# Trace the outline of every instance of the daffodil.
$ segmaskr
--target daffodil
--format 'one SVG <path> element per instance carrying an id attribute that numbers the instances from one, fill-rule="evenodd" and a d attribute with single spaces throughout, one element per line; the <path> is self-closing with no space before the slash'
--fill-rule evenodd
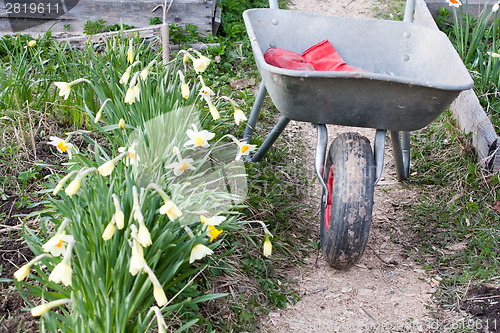
<path id="1" fill-rule="evenodd" d="M 215 134 L 207 131 L 207 130 L 198 131 L 196 124 L 192 124 L 193 130 L 189 129 L 185 132 L 189 138 L 189 140 L 183 145 L 185 146 L 189 146 L 191 145 L 196 147 L 196 146 L 205 148 L 209 147 L 208 140 L 210 140 L 215 137 Z"/>
<path id="2" fill-rule="evenodd" d="M 146 262 L 144 258 L 143 249 L 139 242 L 137 238 L 137 227 L 134 225 L 130 225 L 132 241 L 131 244 L 131 256 L 129 266 L 129 271 L 131 275 L 135 276 L 147 266 Z"/>
<path id="3" fill-rule="evenodd" d="M 118 123 L 119 128 L 122 130 L 124 130 L 126 127 L 126 123 L 124 119 L 122 118 L 121 117 Z"/>
<path id="4" fill-rule="evenodd" d="M 129 88 L 126 93 L 124 100 L 125 103 L 132 104 L 136 101 L 139 101 L 140 99 L 140 88 L 139 84 L 134 85 L 136 86 L 129 87 Z"/>
<path id="5" fill-rule="evenodd" d="M 136 154 L 136 150 L 135 149 L 138 143 L 138 141 L 134 141 L 131 146 L 127 148 L 125 147 L 119 147 L 118 150 L 120 153 L 127 152 L 126 161 L 126 165 L 129 166 L 129 165 L 138 166 L 138 165 L 140 161 L 140 157 Z"/>
<path id="6" fill-rule="evenodd" d="M 166 168 L 170 169 L 174 169 L 173 170 L 175 176 L 180 176 L 186 170 L 195 170 L 194 166 L 191 164 L 195 161 L 191 158 L 183 158 L 180 154 L 179 149 L 175 146 L 173 150 L 176 155 L 178 160 L 177 162 L 173 162 L 166 166 Z"/>
<path id="7" fill-rule="evenodd" d="M 160 206 L 160 211 L 159 209 L 160 214 L 166 214 L 171 221 L 173 221 L 179 217 L 182 216 L 182 213 L 175 203 L 171 200 L 167 200 L 161 208 Z"/>
<path id="8" fill-rule="evenodd" d="M 31 267 L 35 263 L 42 259 L 43 258 L 48 256 L 47 254 L 43 254 L 36 257 L 24 265 L 19 268 L 13 275 L 16 280 L 20 282 L 24 280 L 29 274 Z"/>
<path id="9" fill-rule="evenodd" d="M 267 233 L 265 235 L 265 240 L 263 246 L 263 254 L 265 257 L 269 257 L 271 255 L 272 251 L 272 244 Z"/>
<path id="10" fill-rule="evenodd" d="M 152 66 L 156 63 L 156 60 L 152 60 L 147 66 L 147 67 L 143 69 L 140 73 L 140 77 L 144 82 L 147 78 L 147 76 L 148 76 Z"/>
<path id="11" fill-rule="evenodd" d="M 113 216 L 111 221 L 109 222 L 104 231 L 102 235 L 103 240 L 107 241 L 108 240 L 112 238 L 115 232 L 116 227 L 115 226 L 115 217 Z"/>
<path id="12" fill-rule="evenodd" d="M 208 218 L 203 215 L 200 215 L 200 221 L 206 225 L 217 226 L 224 222 L 227 218 L 223 216 L 215 216 Z"/>
<path id="13" fill-rule="evenodd" d="M 492 7 L 492 11 L 493 13 L 497 12 L 500 7 L 500 5 L 498 1 L 497 3 L 495 3 Z"/>
<path id="14" fill-rule="evenodd" d="M 167 326 L 164 319 L 161 310 L 156 306 L 154 306 L 150 309 L 154 311 L 156 316 L 158 329 L 158 333 L 166 333 Z"/>
<path id="15" fill-rule="evenodd" d="M 190 90 L 189 87 L 185 81 L 185 78 L 182 72 L 179 69 L 178 74 L 181 81 L 181 93 L 183 98 L 186 99 L 188 98 L 190 94 Z"/>
<path id="16" fill-rule="evenodd" d="M 149 266 L 146 265 L 143 270 L 147 273 L 150 280 L 153 285 L 153 294 L 158 306 L 164 306 L 168 301 L 162 286 L 154 273 Z"/>
<path id="17" fill-rule="evenodd" d="M 136 221 L 140 224 L 143 223 L 144 219 L 139 201 L 139 197 L 138 194 L 137 189 L 134 185 L 132 189 L 133 199 L 132 214 L 135 221 Z"/>
<path id="18" fill-rule="evenodd" d="M 200 57 L 193 60 L 193 66 L 196 72 L 196 73 L 200 73 L 204 71 L 209 65 L 211 61 L 210 59 L 203 55 L 199 52 L 195 50 L 194 50 L 197 54 Z"/>
<path id="19" fill-rule="evenodd" d="M 247 144 L 246 142 L 246 138 L 245 140 L 236 142 L 238 146 L 238 152 L 236 156 L 235 160 L 238 161 L 240 160 L 242 156 L 246 156 L 250 154 L 249 153 L 254 151 L 255 150 L 257 146 L 255 145 Z"/>
<path id="20" fill-rule="evenodd" d="M 246 115 L 244 113 L 241 109 L 235 108 L 234 109 L 234 115 L 235 123 L 239 126 L 241 121 L 246 121 L 247 119 Z"/>
<path id="21" fill-rule="evenodd" d="M 487 54 L 488 54 L 493 58 L 500 58 L 500 54 L 495 52 L 487 52 Z"/>
<path id="22" fill-rule="evenodd" d="M 113 159 L 104 163 L 100 166 L 98 167 L 98 171 L 101 175 L 105 177 L 110 175 L 114 169 L 115 165 L 115 160 Z"/>
<path id="23" fill-rule="evenodd" d="M 69 179 L 76 173 L 79 173 L 76 170 L 69 173 L 60 180 L 57 184 L 52 193 L 55 195 L 61 190 Z"/>
<path id="24" fill-rule="evenodd" d="M 142 247 L 147 247 L 151 245 L 152 245 L 152 243 L 151 236 L 149 231 L 144 223 L 139 223 L 139 227 L 137 237 L 139 242 Z"/>
<path id="25" fill-rule="evenodd" d="M 29 41 L 28 41 L 27 45 L 31 48 L 35 47 L 36 45 L 36 40 L 31 40 Z"/>
<path id="26" fill-rule="evenodd" d="M 47 303 L 42 304 L 31 309 L 31 313 L 33 317 L 38 317 L 42 315 L 50 310 L 55 307 L 70 303 L 73 301 L 70 299 L 60 299 L 58 300 Z"/>
<path id="27" fill-rule="evenodd" d="M 71 197 L 77 192 L 81 185 L 81 182 L 86 175 L 92 172 L 97 170 L 96 168 L 92 167 L 90 168 L 85 168 L 79 171 L 79 172 L 73 181 L 66 187 L 65 192 L 69 197 Z"/>
<path id="28" fill-rule="evenodd" d="M 59 92 L 59 96 L 64 97 L 65 101 L 68 98 L 71 91 L 72 86 L 76 84 L 81 82 L 85 82 L 89 83 L 91 82 L 85 79 L 81 78 L 68 83 L 69 82 L 54 82 L 54 85 L 60 90 Z"/>
<path id="29" fill-rule="evenodd" d="M 114 218 L 116 225 L 119 230 L 123 229 L 124 225 L 124 219 L 125 219 L 118 196 L 117 195 L 113 193 L 112 196 L 113 202 L 115 207 L 115 211 Z"/>
<path id="30" fill-rule="evenodd" d="M 206 256 L 208 255 L 212 255 L 213 251 L 209 248 L 206 246 L 202 244 L 196 244 L 192 249 L 190 256 L 190 261 L 188 262 L 192 263 L 197 260 L 201 259 Z"/>
<path id="31" fill-rule="evenodd" d="M 219 236 L 223 231 L 218 229 L 213 226 L 209 225 L 208 228 L 208 234 L 210 237 L 210 242 L 211 242 Z"/>
<path id="32" fill-rule="evenodd" d="M 462 4 L 460 0 L 447 0 L 447 1 L 449 5 L 450 6 L 457 7 L 457 8 L 461 6 Z"/>
<path id="33" fill-rule="evenodd" d="M 130 65 L 125 71 L 122 75 L 119 81 L 120 84 L 127 84 L 130 77 L 132 68 L 134 66 Z"/>
<path id="34" fill-rule="evenodd" d="M 134 61 L 134 54 L 133 45 L 133 41 L 131 38 L 129 41 L 129 47 L 127 53 L 127 62 L 131 63 L 131 65 Z"/>
<path id="35" fill-rule="evenodd" d="M 66 187 L 65 192 L 69 197 L 71 197 L 77 192 L 81 185 L 81 177 L 78 176 Z"/>
<path id="36" fill-rule="evenodd" d="M 104 108 L 104 106 L 112 99 L 108 98 L 103 102 L 103 103 L 100 108 L 96 114 L 94 119 L 94 123 L 98 123 L 102 116 L 102 112 Z"/>
<path id="37" fill-rule="evenodd" d="M 67 243 L 67 235 L 57 233 L 49 239 L 46 243 L 42 245 L 42 248 L 44 252 L 49 252 L 52 256 L 56 257 L 61 255 L 65 252 L 66 248 L 65 243 Z M 68 236 L 71 237 L 73 236 Z"/>
<path id="38" fill-rule="evenodd" d="M 74 152 L 78 152 L 77 148 L 72 144 L 68 142 L 69 140 L 70 139 L 64 140 L 55 136 L 51 136 L 49 137 L 50 141 L 49 140 L 48 144 L 55 146 L 59 152 L 63 153 L 67 153 L 70 160 L 72 157 L 72 153 Z"/>
<path id="39" fill-rule="evenodd" d="M 49 276 L 49 281 L 51 281 L 57 283 L 61 283 L 67 286 L 71 285 L 72 279 L 72 269 L 68 259 L 64 258 L 60 263 L 55 266 L 53 270 Z"/>

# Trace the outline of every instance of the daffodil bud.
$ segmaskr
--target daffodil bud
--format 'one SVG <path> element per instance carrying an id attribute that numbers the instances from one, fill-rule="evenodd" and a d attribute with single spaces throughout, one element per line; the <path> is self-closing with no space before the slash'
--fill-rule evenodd
<path id="1" fill-rule="evenodd" d="M 51 281 L 57 283 L 61 283 L 67 286 L 71 285 L 72 277 L 72 269 L 70 265 L 67 261 L 68 259 L 64 258 L 60 263 L 55 266 L 53 270 L 49 276 L 49 281 Z"/>
<path id="2" fill-rule="evenodd" d="M 126 126 L 125 120 L 122 118 L 120 119 L 118 124 L 120 129 L 124 130 Z"/>
<path id="3" fill-rule="evenodd" d="M 22 281 L 28 276 L 30 271 L 31 266 L 32 265 L 26 264 L 21 267 L 13 274 L 16 280 L 20 282 L 21 281 Z"/>
<path id="4" fill-rule="evenodd" d="M 114 169 L 115 165 L 115 161 L 116 160 L 112 159 L 99 166 L 98 171 L 101 175 L 105 177 L 110 175 Z"/>
<path id="5" fill-rule="evenodd" d="M 139 242 L 141 246 L 146 247 L 150 246 L 152 243 L 151 237 L 149 231 L 146 226 L 142 223 L 140 223 L 140 224 L 137 237 Z"/>
<path id="6" fill-rule="evenodd" d="M 81 178 L 78 176 L 66 187 L 65 192 L 69 197 L 71 197 L 77 192 L 81 185 Z"/>
<path id="7" fill-rule="evenodd" d="M 265 257 L 269 257 L 271 255 L 272 251 L 272 244 L 270 241 L 269 237 L 266 232 L 265 237 L 265 239 L 263 247 L 263 254 Z"/>
<path id="8" fill-rule="evenodd" d="M 31 40 L 28 42 L 28 46 L 31 48 L 35 47 L 36 45 L 36 40 Z"/>
<path id="9" fill-rule="evenodd" d="M 102 238 L 106 241 L 110 239 L 111 239 L 114 234 L 115 230 L 115 225 L 112 220 L 112 222 L 108 223 L 108 224 L 103 233 Z"/>
<path id="10" fill-rule="evenodd" d="M 46 303 L 45 303 L 31 309 L 31 313 L 33 317 L 38 317 L 42 315 L 50 310 L 55 307 L 72 302 L 71 299 L 60 299 L 52 302 Z"/>
<path id="11" fill-rule="evenodd" d="M 158 306 L 161 307 L 167 304 L 168 300 L 164 291 L 162 287 L 160 286 L 154 286 L 153 293 L 155 299 Z"/>

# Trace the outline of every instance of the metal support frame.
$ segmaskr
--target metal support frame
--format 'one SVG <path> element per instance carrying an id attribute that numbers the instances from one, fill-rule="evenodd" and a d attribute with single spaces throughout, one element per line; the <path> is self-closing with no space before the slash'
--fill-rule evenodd
<path id="1" fill-rule="evenodd" d="M 376 169 L 376 179 L 374 183 L 374 186 L 378 183 L 381 177 L 383 169 L 384 163 L 384 152 L 385 148 L 386 130 L 383 130 L 377 129 L 375 136 L 374 143 L 374 157 Z"/>
<path id="2" fill-rule="evenodd" d="M 315 158 L 315 169 L 317 177 L 323 189 L 322 201 L 323 207 L 326 207 L 328 193 L 328 189 L 323 179 L 324 175 L 325 159 L 327 151 L 328 139 L 328 134 L 326 125 L 322 124 L 316 124 L 317 134 L 317 142 Z"/>
<path id="3" fill-rule="evenodd" d="M 410 153 L 410 132 L 391 131 L 391 138 L 395 163 L 397 177 L 400 182 L 407 179 L 409 175 Z"/>
<path id="4" fill-rule="evenodd" d="M 266 138 L 255 154 L 249 159 L 252 162 L 256 162 L 260 161 L 270 148 L 288 124 L 290 122 L 289 118 L 282 116 Z"/>
<path id="5" fill-rule="evenodd" d="M 246 139 L 247 144 L 251 142 L 252 137 L 263 103 L 266 96 L 267 90 L 265 86 L 263 81 L 262 81 L 259 88 L 256 98 L 254 103 L 243 135 L 243 139 Z"/>

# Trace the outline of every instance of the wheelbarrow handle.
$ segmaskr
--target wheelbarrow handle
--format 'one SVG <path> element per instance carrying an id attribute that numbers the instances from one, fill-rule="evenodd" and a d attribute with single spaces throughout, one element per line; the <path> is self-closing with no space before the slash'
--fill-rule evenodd
<path id="1" fill-rule="evenodd" d="M 279 7 L 278 0 L 269 0 L 269 8 L 272 9 L 279 9 Z"/>
<path id="2" fill-rule="evenodd" d="M 406 0 L 406 3 L 404 17 L 404 21 L 412 23 L 413 22 L 413 18 L 415 5 L 415 0 Z"/>

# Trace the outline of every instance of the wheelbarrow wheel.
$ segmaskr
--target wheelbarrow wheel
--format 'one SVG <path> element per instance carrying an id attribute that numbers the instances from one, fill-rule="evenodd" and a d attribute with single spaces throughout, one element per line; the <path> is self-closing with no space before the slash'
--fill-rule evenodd
<path id="1" fill-rule="evenodd" d="M 327 200 L 322 202 L 320 230 L 320 237 L 322 252 L 329 265 L 337 269 L 344 270 L 348 269 L 358 262 L 364 251 L 368 239 L 372 214 L 375 170 L 373 153 L 368 139 L 356 133 L 345 133 L 338 136 L 333 142 L 330 147 L 324 171 L 324 180 L 328 187 Z"/>

